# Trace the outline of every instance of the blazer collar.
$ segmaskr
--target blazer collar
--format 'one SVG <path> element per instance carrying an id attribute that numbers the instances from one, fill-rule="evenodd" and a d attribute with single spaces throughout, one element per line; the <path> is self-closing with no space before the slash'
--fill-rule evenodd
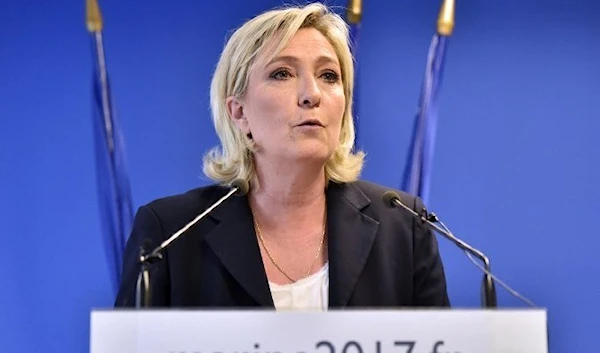
<path id="1" fill-rule="evenodd" d="M 379 223 L 362 212 L 371 202 L 355 183 L 341 184 L 330 183 L 327 189 L 327 225 L 329 272 L 329 308 L 345 307 L 348 303 L 353 290 L 364 268 L 374 241 Z M 218 224 L 206 235 L 205 240 L 232 276 L 260 306 L 274 306 L 260 252 L 260 249 L 254 229 L 252 216 L 247 196 L 239 197 L 234 196 L 225 202 L 210 215 Z"/>

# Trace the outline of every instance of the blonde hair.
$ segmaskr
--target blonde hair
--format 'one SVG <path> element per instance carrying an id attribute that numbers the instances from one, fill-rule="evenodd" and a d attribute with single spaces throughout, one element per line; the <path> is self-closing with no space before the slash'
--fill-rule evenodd
<path id="1" fill-rule="evenodd" d="M 362 169 L 364 157 L 364 152 L 353 153 L 355 134 L 352 111 L 354 76 L 353 62 L 348 41 L 348 27 L 342 18 L 320 3 L 314 3 L 301 7 L 290 7 L 268 11 L 250 20 L 234 32 L 224 48 L 218 63 L 211 83 L 210 98 L 213 122 L 222 145 L 215 147 L 205 154 L 203 170 L 208 177 L 223 185 L 230 185 L 233 180 L 240 178 L 250 182 L 255 176 L 252 141 L 234 124 L 227 111 L 226 100 L 229 96 L 243 97 L 247 90 L 249 75 L 258 56 L 263 54 L 267 46 L 278 43 L 266 59 L 267 62 L 274 58 L 289 42 L 300 28 L 314 28 L 324 35 L 334 48 L 340 62 L 344 92 L 346 101 L 344 114 L 342 120 L 339 144 L 325 165 L 325 175 L 327 180 L 339 183 L 349 182 L 357 180 Z"/>

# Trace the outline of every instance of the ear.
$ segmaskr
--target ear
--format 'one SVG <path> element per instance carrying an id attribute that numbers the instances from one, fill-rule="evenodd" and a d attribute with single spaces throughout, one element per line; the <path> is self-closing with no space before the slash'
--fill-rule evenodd
<path id="1" fill-rule="evenodd" d="M 242 100 L 240 98 L 233 96 L 229 96 L 226 100 L 227 111 L 229 116 L 237 127 L 238 127 L 243 134 L 246 135 L 250 132 L 248 121 L 244 113 L 244 108 Z"/>

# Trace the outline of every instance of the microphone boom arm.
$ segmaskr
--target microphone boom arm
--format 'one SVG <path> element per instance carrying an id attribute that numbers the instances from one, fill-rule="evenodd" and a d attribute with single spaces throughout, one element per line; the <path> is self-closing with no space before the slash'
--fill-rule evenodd
<path id="1" fill-rule="evenodd" d="M 390 199 L 390 202 L 401 207 L 419 219 L 424 223 L 465 251 L 473 255 L 483 262 L 486 273 L 484 273 L 482 284 L 482 306 L 488 308 L 497 308 L 497 299 L 494 281 L 490 275 L 491 271 L 490 261 L 488 257 L 480 251 L 466 243 L 452 234 L 447 227 L 442 228 L 433 222 L 439 222 L 439 221 L 436 215 L 432 213 L 428 215 L 425 210 L 427 217 L 414 211 L 403 203 L 396 197 Z"/>

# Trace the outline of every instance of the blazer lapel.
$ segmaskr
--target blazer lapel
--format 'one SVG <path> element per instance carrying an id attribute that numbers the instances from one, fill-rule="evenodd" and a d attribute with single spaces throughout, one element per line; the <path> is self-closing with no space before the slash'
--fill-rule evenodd
<path id="1" fill-rule="evenodd" d="M 379 226 L 379 222 L 364 214 L 362 210 L 370 204 L 370 199 L 354 184 L 338 184 L 330 183 L 327 190 L 328 228 L 328 251 L 330 271 L 329 306 L 333 308 L 347 306 L 354 288 L 362 272 L 370 253 Z"/>
<path id="2" fill-rule="evenodd" d="M 233 277 L 259 305 L 274 307 L 268 283 L 254 229 L 252 217 L 247 196 L 239 197 L 233 196 L 213 211 L 210 216 L 216 221 L 217 225 L 204 238 L 225 267 Z"/>

